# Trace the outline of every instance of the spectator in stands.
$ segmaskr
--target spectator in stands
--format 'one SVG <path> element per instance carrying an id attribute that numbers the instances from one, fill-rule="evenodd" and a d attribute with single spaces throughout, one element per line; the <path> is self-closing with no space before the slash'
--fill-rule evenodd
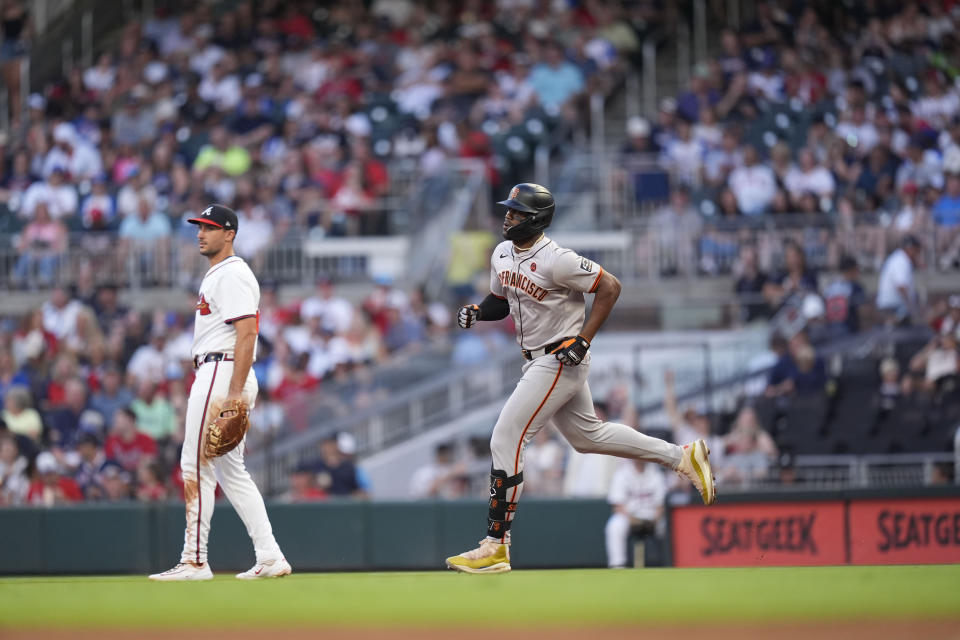
<path id="1" fill-rule="evenodd" d="M 783 242 L 784 250 L 784 268 L 781 272 L 770 279 L 764 286 L 764 295 L 771 307 L 775 309 L 779 308 L 795 294 L 803 294 L 817 291 L 817 278 L 815 272 L 807 266 L 806 255 L 800 244 L 792 239 L 788 239 Z"/>
<path id="2" fill-rule="evenodd" d="M 367 492 L 363 487 L 355 463 L 348 459 L 340 449 L 336 435 L 331 435 L 323 440 L 320 444 L 320 458 L 312 465 L 317 476 L 318 486 L 332 496 L 349 496 L 361 498 L 366 497 Z"/>
<path id="3" fill-rule="evenodd" d="M 914 267 L 922 265 L 922 245 L 914 235 L 908 235 L 901 241 L 901 246 L 889 255 L 883 265 L 878 279 L 876 305 L 878 311 L 886 316 L 887 320 L 896 324 L 909 324 L 918 311 L 919 302 L 914 277 Z"/>
<path id="4" fill-rule="evenodd" d="M 118 232 L 120 240 L 120 253 L 122 261 L 132 260 L 138 269 L 145 273 L 150 281 L 163 283 L 167 276 L 170 242 L 172 231 L 169 218 L 155 208 L 156 200 L 151 196 L 141 191 L 138 200 L 136 215 L 128 216 L 121 223 Z"/>
<path id="5" fill-rule="evenodd" d="M 30 485 L 25 501 L 30 505 L 50 507 L 82 501 L 84 496 L 73 479 L 63 476 L 60 471 L 60 465 L 52 453 L 45 451 L 37 455 L 36 462 L 37 478 Z"/>
<path id="6" fill-rule="evenodd" d="M 152 140 L 156 137 L 157 129 L 153 110 L 143 103 L 149 92 L 144 85 L 136 85 L 123 100 L 123 107 L 114 113 L 111 125 L 113 141 L 117 144 L 135 147 Z"/>
<path id="7" fill-rule="evenodd" d="M 823 166 L 818 164 L 813 151 L 807 148 L 803 148 L 798 151 L 798 166 L 787 173 L 784 180 L 787 189 L 793 201 L 798 202 L 802 194 L 813 193 L 819 198 L 828 198 L 832 201 L 836 187 L 836 183 L 830 171 Z"/>
<path id="8" fill-rule="evenodd" d="M 23 370 L 18 368 L 11 351 L 4 347 L 0 346 L 0 406 L 3 405 L 5 395 L 12 387 L 29 387 L 29 378 Z"/>
<path id="9" fill-rule="evenodd" d="M 97 484 L 104 489 L 100 499 L 110 502 L 121 502 L 130 500 L 133 496 L 131 482 L 131 472 L 113 460 L 107 460 L 97 473 Z"/>
<path id="10" fill-rule="evenodd" d="M 960 341 L 960 294 L 953 294 L 948 297 L 946 306 L 947 308 L 946 313 L 939 324 L 938 331 L 941 335 L 952 334 Z M 0 354 L 1 359 L 3 354 Z M 0 366 L 1 371 L 3 366 Z"/>
<path id="11" fill-rule="evenodd" d="M 630 536 L 646 537 L 654 535 L 659 523 L 663 521 L 664 503 L 667 491 L 667 484 L 662 470 L 654 465 L 638 460 L 622 461 L 613 476 L 607 499 L 613 511 L 605 526 L 605 537 L 608 566 L 612 568 L 626 567 L 628 555 L 627 544 Z M 643 558 L 634 558 L 635 563 L 643 567 Z"/>
<path id="12" fill-rule="evenodd" d="M 4 399 L 4 410 L 1 417 L 6 426 L 12 433 L 28 437 L 35 442 L 39 443 L 42 435 L 43 425 L 40 415 L 33 407 L 30 391 L 27 387 L 15 386 L 7 390 Z"/>
<path id="13" fill-rule="evenodd" d="M 137 385 L 137 394 L 141 394 L 141 387 L 143 383 L 159 384 L 166 378 L 166 361 L 164 355 L 166 336 L 161 330 L 155 330 L 149 337 L 149 341 L 145 344 L 138 346 L 129 359 L 126 373 L 132 385 Z"/>
<path id="14" fill-rule="evenodd" d="M 162 501 L 167 499 L 170 493 L 168 489 L 161 479 L 164 476 L 162 466 L 157 462 L 153 461 L 142 463 L 138 466 L 136 476 L 136 489 L 135 493 L 137 501 L 146 502 Z"/>
<path id="15" fill-rule="evenodd" d="M 436 445 L 433 459 L 429 464 L 419 467 L 410 479 L 409 494 L 411 498 L 431 498 L 454 499 L 464 497 L 467 486 L 465 466 L 455 460 L 455 449 L 453 443 L 444 442 Z"/>
<path id="16" fill-rule="evenodd" d="M 79 432 L 85 425 L 92 425 L 92 430 L 97 430 L 103 423 L 103 417 L 88 409 L 88 386 L 81 378 L 74 377 L 66 380 L 64 384 L 64 401 L 62 405 L 48 412 L 46 416 L 47 439 L 52 447 L 71 448 L 75 447 Z"/>
<path id="17" fill-rule="evenodd" d="M 340 334 L 348 332 L 353 324 L 355 311 L 352 304 L 343 297 L 335 295 L 335 287 L 333 281 L 328 276 L 321 276 L 316 283 L 316 295 L 304 300 L 301 306 L 300 315 L 305 320 L 320 319 L 321 324 L 333 328 L 336 333 Z"/>
<path id="18" fill-rule="evenodd" d="M 119 368 L 112 363 L 104 369 L 99 390 L 90 397 L 90 408 L 98 412 L 107 420 L 111 420 L 118 409 L 130 406 L 134 399 L 133 393 L 123 383 L 123 377 Z"/>
<path id="19" fill-rule="evenodd" d="M 101 175 L 93 178 L 91 185 L 91 194 L 83 200 L 80 209 L 80 218 L 84 229 L 92 231 L 107 231 L 113 224 L 116 218 L 116 212 L 113 198 L 109 193 L 106 178 Z"/>
<path id="20" fill-rule="evenodd" d="M 54 127 L 52 136 L 53 140 L 53 146 L 44 159 L 42 174 L 44 178 L 48 178 L 58 168 L 63 168 L 73 182 L 89 180 L 102 173 L 103 167 L 99 151 L 80 137 L 72 124 L 65 122 L 61 122 Z"/>
<path id="21" fill-rule="evenodd" d="M 891 357 L 887 357 L 882 360 L 880 364 L 880 386 L 878 394 L 878 406 L 882 414 L 888 413 L 896 408 L 898 400 L 902 394 L 903 390 L 900 372 L 900 366 L 896 359 Z"/>
<path id="22" fill-rule="evenodd" d="M 723 130 L 721 140 L 718 146 L 708 149 L 703 160 L 703 176 L 706 186 L 716 189 L 727 186 L 731 171 L 743 165 L 743 152 L 740 147 L 739 135 L 734 127 L 730 126 Z M 734 210 L 739 212 L 734 196 Z"/>
<path id="23" fill-rule="evenodd" d="M 14 282 L 23 287 L 37 283 L 45 287 L 54 283 L 68 245 L 67 231 L 62 223 L 50 217 L 47 202 L 41 201 L 36 204 L 33 216 L 20 236 L 18 246 L 19 256 L 13 271 Z"/>
<path id="24" fill-rule="evenodd" d="M 741 323 L 748 323 L 758 320 L 768 320 L 771 314 L 770 308 L 766 300 L 763 296 L 764 288 L 768 280 L 767 276 L 759 267 L 756 246 L 749 244 L 742 244 L 740 250 L 739 258 L 735 271 L 737 275 L 735 290 L 738 300 L 738 316 Z"/>
<path id="25" fill-rule="evenodd" d="M 724 438 L 725 451 L 723 465 L 717 470 L 718 482 L 722 484 L 737 484 L 748 485 L 767 476 L 769 470 L 778 457 L 778 449 L 772 437 L 761 425 L 756 412 L 751 406 L 745 406 L 738 413 L 732 429 Z"/>
<path id="26" fill-rule="evenodd" d="M 130 403 L 129 408 L 135 417 L 137 430 L 145 434 L 155 441 L 163 443 L 168 441 L 177 430 L 176 414 L 172 406 L 165 396 L 159 393 L 157 384 L 148 379 L 141 379 L 137 386 L 137 394 L 135 399 Z"/>
<path id="27" fill-rule="evenodd" d="M 66 222 L 78 212 L 78 197 L 76 187 L 67 181 L 66 167 L 56 164 L 44 181 L 35 182 L 24 192 L 18 213 L 20 219 L 28 221 L 34 218 L 40 203 L 44 203 L 51 219 Z"/>
<path id="28" fill-rule="evenodd" d="M 535 93 L 540 104 L 548 109 L 557 110 L 573 97 L 583 91 L 585 84 L 582 71 L 575 65 L 566 60 L 562 45 L 554 40 L 546 43 L 543 61 L 537 64 L 532 68 L 528 80 Z"/>
<path id="29" fill-rule="evenodd" d="M 628 118 L 626 126 L 627 140 L 621 148 L 621 153 L 625 155 L 654 153 L 656 148 L 651 138 L 651 127 L 649 121 L 640 116 L 633 116 Z"/>
<path id="30" fill-rule="evenodd" d="M 128 472 L 135 472 L 137 468 L 142 462 L 154 459 L 157 454 L 157 447 L 155 441 L 148 435 L 137 430 L 136 414 L 131 410 L 127 408 L 119 410 L 114 416 L 111 429 L 104 448 L 107 459 L 115 462 Z"/>
<path id="31" fill-rule="evenodd" d="M 27 473 L 29 463 L 26 457 L 22 455 L 16 438 L 8 431 L 0 432 L 0 506 L 21 505 L 25 500 L 29 489 L 30 483 Z"/>
<path id="32" fill-rule="evenodd" d="M 697 269 L 697 259 L 695 243 L 703 225 L 700 215 L 691 205 L 687 186 L 676 186 L 671 190 L 669 203 L 651 216 L 651 222 L 657 233 L 657 239 L 660 244 L 661 274 L 693 274 Z"/>
<path id="33" fill-rule="evenodd" d="M 788 352 L 772 367 L 769 375 L 766 395 L 771 397 L 796 395 L 810 395 L 824 392 L 827 381 L 825 364 L 822 358 L 818 356 L 806 335 L 802 331 L 789 340 Z"/>
<path id="34" fill-rule="evenodd" d="M 895 182 L 896 189 L 900 190 L 905 183 L 911 182 L 917 185 L 918 189 L 923 190 L 930 186 L 938 190 L 944 187 L 943 172 L 940 158 L 938 154 L 932 150 L 925 149 L 925 141 L 918 135 L 914 135 L 907 146 L 903 160 L 896 173 Z"/>
<path id="35" fill-rule="evenodd" d="M 289 491 L 282 497 L 283 501 L 293 503 L 305 503 L 325 500 L 329 495 L 317 485 L 317 475 L 310 465 L 299 465 L 290 475 L 290 486 Z"/>
<path id="36" fill-rule="evenodd" d="M 775 175 L 769 167 L 759 164 L 759 153 L 755 147 L 748 145 L 743 152 L 743 165 L 732 170 L 729 176 L 728 185 L 736 198 L 739 209 L 744 215 L 751 216 L 760 215 L 766 212 L 772 203 L 776 190 L 776 184 Z"/>
<path id="37" fill-rule="evenodd" d="M 688 441 L 702 438 L 706 441 L 712 452 L 721 452 L 716 457 L 718 461 L 722 458 L 722 440 L 717 436 L 712 435 L 711 421 L 705 405 L 701 402 L 692 402 L 687 404 L 681 412 L 678 406 L 675 382 L 675 375 L 672 369 L 665 369 L 664 374 L 664 407 L 675 441 Z"/>
<path id="38" fill-rule="evenodd" d="M 76 464 L 73 473 L 74 478 L 87 500 L 99 499 L 103 494 L 103 489 L 98 483 L 97 473 L 106 461 L 106 456 L 101 445 L 101 441 L 98 435 L 90 432 L 82 432 L 77 441 L 76 450 L 79 459 Z"/>
<path id="39" fill-rule="evenodd" d="M 826 310 L 826 320 L 831 335 L 841 335 L 859 333 L 861 325 L 861 311 L 867 300 L 866 292 L 859 281 L 859 265 L 853 257 L 846 255 L 841 258 L 839 265 L 841 276 L 826 287 L 823 294 Z"/>
<path id="40" fill-rule="evenodd" d="M 940 267 L 945 269 L 950 268 L 960 258 L 960 166 L 958 170 L 947 175 L 945 192 L 940 197 L 932 209 L 932 216 L 936 231 L 936 237 L 938 253 L 942 253 L 940 261 Z"/>
<path id="41" fill-rule="evenodd" d="M 958 342 L 954 333 L 950 332 L 935 336 L 916 354 L 910 360 L 910 368 L 913 372 L 923 374 L 924 390 L 929 393 L 939 392 L 945 385 L 950 384 L 955 386 L 960 372 L 960 352 L 958 352 Z"/>

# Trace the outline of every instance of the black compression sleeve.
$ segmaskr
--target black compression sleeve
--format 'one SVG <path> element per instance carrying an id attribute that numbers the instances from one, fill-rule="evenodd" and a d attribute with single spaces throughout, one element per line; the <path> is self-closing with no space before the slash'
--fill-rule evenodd
<path id="1" fill-rule="evenodd" d="M 496 321 L 505 318 L 509 313 L 509 303 L 505 298 L 501 298 L 491 293 L 478 305 L 480 310 L 479 320 L 486 321 Z"/>

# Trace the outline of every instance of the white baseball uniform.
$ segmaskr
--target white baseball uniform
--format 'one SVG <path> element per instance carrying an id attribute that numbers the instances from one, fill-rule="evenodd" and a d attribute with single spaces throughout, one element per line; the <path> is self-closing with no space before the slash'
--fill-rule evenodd
<path id="1" fill-rule="evenodd" d="M 623 461 L 613 476 L 607 500 L 612 505 L 622 507 L 625 512 L 614 512 L 605 525 L 605 537 L 608 565 L 612 567 L 626 566 L 627 561 L 627 543 L 629 539 L 632 520 L 648 521 L 655 523 L 659 518 L 667 491 L 667 483 L 662 470 L 652 465 L 646 465 L 643 472 L 638 471 L 634 463 Z"/>
<path id="2" fill-rule="evenodd" d="M 595 412 L 587 379 L 590 365 L 590 352 L 578 366 L 563 366 L 549 350 L 556 344 L 581 332 L 585 317 L 584 293 L 595 293 L 603 274 L 600 266 L 568 249 L 564 249 L 543 234 L 530 248 L 521 251 L 510 241 L 501 242 L 494 250 L 491 261 L 491 293 L 507 300 L 516 327 L 518 343 L 529 361 L 524 364 L 522 377 L 502 410 L 494 429 L 491 444 L 494 474 L 501 473 L 510 491 L 499 495 L 507 504 L 501 541 L 509 541 L 509 529 L 522 488 L 523 448 L 550 419 L 577 451 L 600 453 L 655 462 L 674 470 L 681 460 L 682 451 L 679 446 L 644 435 L 625 425 L 600 421 Z M 497 530 L 494 505 L 497 492 L 492 487 L 491 522 L 487 537 Z"/>
<path id="3" fill-rule="evenodd" d="M 200 363 L 188 400 L 181 466 L 185 488 L 186 526 L 182 562 L 199 564 L 206 563 L 208 539 L 216 486 L 218 482 L 245 525 L 254 545 L 258 563 L 282 558 L 282 554 L 274 537 L 262 497 L 245 467 L 243 456 L 245 441 L 229 453 L 211 460 L 203 459 L 202 452 L 203 426 L 212 407 L 226 398 L 233 373 L 234 350 L 237 337 L 233 322 L 244 318 L 257 317 L 260 294 L 258 282 L 248 265 L 240 257 L 232 256 L 209 268 L 203 279 L 196 308 L 192 354 L 196 361 L 212 353 L 225 354 L 223 360 Z M 252 410 L 258 391 L 256 378 L 251 368 L 242 392 L 243 397 Z"/>

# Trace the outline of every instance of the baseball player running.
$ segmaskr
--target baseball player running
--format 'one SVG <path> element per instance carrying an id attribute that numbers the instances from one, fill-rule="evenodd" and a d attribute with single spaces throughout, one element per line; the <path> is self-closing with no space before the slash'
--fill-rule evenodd
<path id="1" fill-rule="evenodd" d="M 510 571 L 510 531 L 523 485 L 523 448 L 550 419 L 576 450 L 655 462 L 689 479 L 709 506 L 715 500 L 715 483 L 705 443 L 699 439 L 683 447 L 641 434 L 629 426 L 601 421 L 596 417 L 587 380 L 590 362 L 588 347 L 612 309 L 622 288 L 618 279 L 590 260 L 559 246 L 543 234 L 553 219 L 555 204 L 552 194 L 543 186 L 523 182 L 513 187 L 507 200 L 498 203 L 508 207 L 502 230 L 505 240 L 494 249 L 491 260 L 491 292 L 481 303 L 462 306 L 458 314 L 459 326 L 468 329 L 478 321 L 498 321 L 510 314 L 516 324 L 517 338 L 525 360 L 522 377 L 502 410 L 491 438 L 492 464 L 487 533 L 479 547 L 445 560 L 448 568 L 469 573 L 497 573 Z M 584 293 L 595 294 L 592 310 L 585 323 Z"/>
<path id="2" fill-rule="evenodd" d="M 237 215 L 230 208 L 215 204 L 188 221 L 198 226 L 197 237 L 201 254 L 208 258 L 210 266 L 202 281 L 196 308 L 192 353 L 197 371 L 188 401 L 181 464 L 185 492 L 186 525 L 181 561 L 170 570 L 148 577 L 161 581 L 206 580 L 214 578 L 207 560 L 207 546 L 216 486 L 218 482 L 245 525 L 255 547 L 256 563 L 251 569 L 236 576 L 242 580 L 284 576 L 292 572 L 274 537 L 262 497 L 245 467 L 243 456 L 244 442 L 222 455 L 210 452 L 209 434 L 218 418 L 232 418 L 234 411 L 221 411 L 221 406 L 242 414 L 254 405 L 259 388 L 251 367 L 255 357 L 258 329 L 259 284 L 248 265 L 233 253 L 233 241 L 238 231 Z M 202 441 L 206 430 L 208 442 Z"/>

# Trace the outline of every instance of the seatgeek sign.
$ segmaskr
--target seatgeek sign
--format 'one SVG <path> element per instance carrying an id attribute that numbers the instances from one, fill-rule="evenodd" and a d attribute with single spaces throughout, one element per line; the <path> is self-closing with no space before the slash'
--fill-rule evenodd
<path id="1" fill-rule="evenodd" d="M 861 564 L 915 564 L 960 563 L 960 497 L 907 499 L 861 499 L 784 502 L 749 502 L 724 505 L 674 507 L 671 511 L 671 540 L 674 566 L 683 567 L 782 566 Z"/>

